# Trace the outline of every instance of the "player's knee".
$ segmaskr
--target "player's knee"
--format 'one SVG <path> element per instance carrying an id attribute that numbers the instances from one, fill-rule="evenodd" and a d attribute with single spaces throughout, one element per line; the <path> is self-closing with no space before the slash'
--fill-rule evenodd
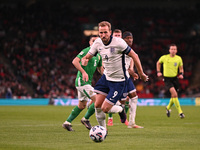
<path id="1" fill-rule="evenodd" d="M 79 102 L 78 107 L 78 108 L 82 110 L 86 108 L 86 103 L 82 102 Z"/>
<path id="2" fill-rule="evenodd" d="M 85 109 L 86 105 L 82 105 L 78 106 L 79 108 L 79 109 L 83 110 L 81 109 Z"/>
<path id="3" fill-rule="evenodd" d="M 109 109 L 110 108 L 104 107 L 101 108 L 104 113 L 108 113 Z"/>
<path id="4" fill-rule="evenodd" d="M 172 92 L 171 95 L 171 97 L 176 98 L 174 97 L 178 97 L 178 96 L 176 92 Z"/>
<path id="5" fill-rule="evenodd" d="M 133 98 L 137 96 L 137 93 L 135 92 L 131 93 L 128 95 L 130 98 Z"/>
<path id="6" fill-rule="evenodd" d="M 101 104 L 96 102 L 95 103 L 95 108 L 101 108 Z"/>
<path id="7" fill-rule="evenodd" d="M 172 94 L 171 97 L 174 98 L 178 97 L 178 95 L 176 94 Z"/>

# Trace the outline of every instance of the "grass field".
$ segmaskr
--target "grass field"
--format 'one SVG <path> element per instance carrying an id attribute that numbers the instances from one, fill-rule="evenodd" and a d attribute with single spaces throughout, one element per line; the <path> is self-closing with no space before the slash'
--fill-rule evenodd
<path id="1" fill-rule="evenodd" d="M 85 150 L 98 149 L 119 150 L 121 149 L 125 150 L 129 149 L 140 150 L 157 150 L 155 149 L 163 150 L 168 149 L 191 150 L 200 150 L 200 107 L 196 106 L 181 106 L 187 118 L 183 119 L 180 119 L 174 106 L 172 109 L 172 113 L 170 118 L 166 117 L 164 106 L 150 106 L 138 107 L 136 120 L 139 125 L 144 126 L 144 129 L 128 129 L 125 125 L 120 123 L 118 114 L 113 115 L 114 119 L 114 126 L 108 128 L 108 137 L 101 143 L 94 143 L 89 137 L 89 131 L 80 122 L 80 120 L 84 115 L 86 111 L 85 109 L 72 123 L 75 132 L 69 132 L 63 129 L 61 125 L 66 119 L 70 113 L 73 107 L 71 106 L 0 106 L 0 149 L 13 150 L 44 150 L 48 149 L 57 150 Z M 90 120 L 92 125 L 98 125 L 95 116 L 93 115 Z"/>

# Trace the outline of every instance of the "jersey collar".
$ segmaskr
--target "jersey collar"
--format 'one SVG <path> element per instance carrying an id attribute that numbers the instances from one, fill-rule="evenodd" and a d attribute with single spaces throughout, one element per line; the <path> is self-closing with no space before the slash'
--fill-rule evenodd
<path id="1" fill-rule="evenodd" d="M 114 37 L 110 36 L 110 39 L 108 43 L 107 44 L 103 44 L 106 46 L 110 44 L 112 40 L 112 38 Z"/>

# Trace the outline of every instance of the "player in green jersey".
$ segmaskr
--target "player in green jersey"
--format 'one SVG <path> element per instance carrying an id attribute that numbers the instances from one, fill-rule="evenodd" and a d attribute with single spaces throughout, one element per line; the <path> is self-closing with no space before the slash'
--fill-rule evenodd
<path id="1" fill-rule="evenodd" d="M 81 120 L 81 123 L 85 125 L 87 129 L 91 130 L 91 125 L 89 121 L 90 116 L 91 116 L 94 114 L 95 110 L 94 105 L 96 93 L 93 92 L 94 88 L 91 86 L 92 82 L 93 75 L 97 69 L 99 73 L 103 74 L 102 57 L 98 54 L 89 61 L 87 66 L 82 66 L 81 61 L 82 57 L 83 57 L 87 54 L 90 49 L 90 47 L 86 47 L 88 48 L 83 49 L 74 59 L 72 62 L 73 64 L 78 70 L 77 76 L 75 81 L 75 85 L 77 89 L 79 102 L 77 106 L 73 109 L 71 113 L 67 119 L 63 124 L 63 128 L 68 130 L 69 131 L 74 131 L 72 128 L 71 122 L 75 119 L 86 106 L 90 98 L 92 101 L 91 105 L 89 106 L 88 110 L 85 115 Z M 99 37 L 95 35 L 93 35 L 92 37 L 91 35 L 89 42 L 90 46 L 92 45 L 94 41 Z M 88 76 L 88 81 L 83 81 L 82 78 L 83 74 L 84 75 Z"/>
<path id="2" fill-rule="evenodd" d="M 170 117 L 171 108 L 174 103 L 175 105 L 175 106 L 178 111 L 180 118 L 184 118 L 185 116 L 181 108 L 178 98 L 178 92 L 177 94 L 179 84 L 178 79 L 183 79 L 183 74 L 184 72 L 182 59 L 180 56 L 176 55 L 177 51 L 177 47 L 175 44 L 171 44 L 169 48 L 169 54 L 161 56 L 156 65 L 157 69 L 157 76 L 160 77 L 163 75 L 164 77 L 164 79 L 165 85 L 170 92 L 171 94 L 171 98 L 169 103 L 166 107 L 166 112 L 168 117 Z M 161 72 L 161 64 L 163 64 L 163 74 Z M 178 71 L 179 69 L 179 73 L 178 75 Z"/>

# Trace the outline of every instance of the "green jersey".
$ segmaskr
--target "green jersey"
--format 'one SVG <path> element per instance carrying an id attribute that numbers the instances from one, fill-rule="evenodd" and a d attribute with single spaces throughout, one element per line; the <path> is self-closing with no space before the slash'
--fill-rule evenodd
<path id="1" fill-rule="evenodd" d="M 170 57 L 170 54 L 166 54 L 168 55 L 164 55 L 160 57 L 159 61 L 162 65 L 163 62 L 163 76 L 166 77 L 176 77 L 178 73 L 178 68 L 181 66 L 183 66 L 182 58 L 180 56 L 176 55 L 174 57 Z"/>
<path id="2" fill-rule="evenodd" d="M 79 71 L 78 70 L 77 76 L 75 82 L 75 84 L 76 88 L 77 86 L 81 86 L 89 84 L 91 85 L 92 83 L 93 74 L 95 73 L 97 67 L 101 67 L 102 65 L 102 59 L 100 55 L 101 54 L 97 54 L 97 55 L 92 57 L 89 61 L 87 66 L 83 66 L 81 65 L 81 67 L 85 70 L 88 75 L 88 79 L 89 78 L 87 82 L 84 82 L 82 79 L 82 73 Z M 88 47 L 84 49 L 75 57 L 77 57 L 81 59 L 87 54 L 90 49 L 90 47 Z M 81 64 L 81 62 L 79 63 Z"/>

